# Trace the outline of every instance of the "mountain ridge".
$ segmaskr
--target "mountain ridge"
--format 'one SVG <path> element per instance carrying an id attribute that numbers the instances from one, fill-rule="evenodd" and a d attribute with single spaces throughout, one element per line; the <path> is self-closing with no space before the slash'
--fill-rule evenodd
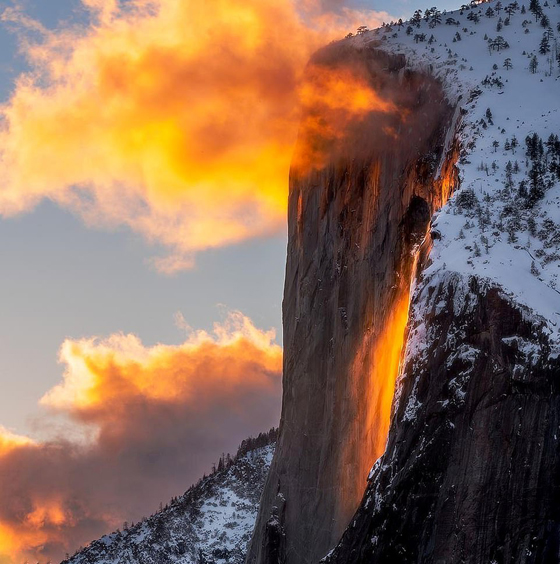
<path id="1" fill-rule="evenodd" d="M 243 441 L 234 457 L 222 456 L 210 475 L 202 478 L 181 496 L 172 499 L 170 503 L 148 518 L 94 541 L 63 562 L 65 564 L 157 564 L 163 563 L 188 564 L 239 564 L 244 562 L 246 547 L 249 540 L 264 481 L 273 453 L 278 429 L 273 429 Z"/>

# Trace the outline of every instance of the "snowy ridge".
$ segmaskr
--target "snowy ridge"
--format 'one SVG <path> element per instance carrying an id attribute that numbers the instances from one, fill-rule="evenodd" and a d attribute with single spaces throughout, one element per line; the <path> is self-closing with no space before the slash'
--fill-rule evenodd
<path id="1" fill-rule="evenodd" d="M 420 10 L 410 22 L 394 23 L 349 39 L 357 46 L 370 43 L 394 53 L 404 53 L 410 67 L 430 73 L 440 79 L 451 103 L 457 103 L 463 116 L 459 134 L 462 152 L 458 165 L 461 188 L 433 220 L 434 242 L 429 265 L 423 274 L 431 279 L 444 272 L 455 272 L 467 277 L 472 275 L 498 286 L 513 302 L 524 305 L 546 321 L 551 340 L 560 342 L 560 144 L 557 137 L 560 132 L 560 3 L 552 0 L 540 4 L 538 0 L 527 1 L 474 3 L 452 12 L 440 12 L 434 7 L 422 15 Z"/>
<path id="2" fill-rule="evenodd" d="M 473 3 L 457 11 L 442 13 L 433 8 L 423 15 L 418 12 L 411 21 L 386 25 L 382 28 L 347 39 L 357 47 L 368 44 L 395 54 L 404 53 L 409 67 L 435 76 L 442 82 L 449 101 L 461 111 L 461 125 L 456 133 L 462 150 L 458 166 L 461 187 L 432 220 L 432 246 L 428 262 L 414 288 L 403 367 L 409 368 L 397 381 L 393 409 L 404 428 L 415 425 L 424 406 L 419 394 L 420 381 L 436 349 L 447 354 L 445 373 L 451 375 L 438 408 L 443 415 L 460 409 L 466 399 L 467 389 L 481 351 L 465 343 L 466 325 L 479 297 L 494 288 L 534 327 L 534 340 L 506 335 L 501 342 L 515 350 L 517 360 L 511 378 L 519 382 L 528 379 L 535 364 L 541 369 L 560 355 L 560 116 L 560 2 L 521 1 Z M 397 463 L 398 441 L 375 463 L 368 477 L 370 488 L 362 506 L 372 522 L 383 513 L 404 471 Z M 433 440 L 423 433 L 408 455 L 407 475 L 413 474 Z M 442 336 L 433 320 L 440 316 L 463 321 L 451 324 L 450 331 Z M 547 339 L 551 349 L 543 359 L 541 332 Z M 368 540 L 374 548 L 380 541 L 375 533 Z M 444 425 L 454 428 L 450 414 Z M 476 279 L 477 293 L 473 293 L 472 281 Z M 404 393 L 404 378 L 411 378 Z M 356 527 L 355 520 L 347 531 Z"/>
<path id="3" fill-rule="evenodd" d="M 275 448 L 276 429 L 242 443 L 239 453 L 231 462 L 221 462 L 219 469 L 201 480 L 181 497 L 175 499 L 166 507 L 142 522 L 105 536 L 91 544 L 67 560 L 64 564 L 158 564 L 162 563 L 187 564 L 240 564 L 244 562 L 248 542 L 252 533 L 262 491 Z"/>

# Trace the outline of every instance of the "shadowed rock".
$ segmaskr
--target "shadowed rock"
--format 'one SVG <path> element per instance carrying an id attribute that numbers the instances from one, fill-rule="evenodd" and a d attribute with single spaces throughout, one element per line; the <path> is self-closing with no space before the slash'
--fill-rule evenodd
<path id="1" fill-rule="evenodd" d="M 386 451 L 374 467 L 364 500 L 334 553 L 326 560 L 327 564 L 392 563 L 557 563 L 560 559 L 560 454 L 557 435 L 560 423 L 560 361 L 551 354 L 551 344 L 543 322 L 510 301 L 497 289 L 471 276 L 468 280 L 450 272 L 441 277 L 421 282 L 413 303 L 407 356 Z"/>

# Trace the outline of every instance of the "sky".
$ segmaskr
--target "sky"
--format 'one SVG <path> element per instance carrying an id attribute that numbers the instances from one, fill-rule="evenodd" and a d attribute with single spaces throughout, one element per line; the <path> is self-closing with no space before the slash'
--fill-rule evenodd
<path id="1" fill-rule="evenodd" d="M 192 2 L 184 0 L 5 0 L 0 2 L 0 96 L 2 101 L 0 139 L 0 308 L 0 564 L 23 558 L 53 558 L 145 513 L 188 487 L 224 451 L 233 451 L 242 439 L 278 423 L 281 391 L 281 305 L 286 246 L 287 178 L 301 107 L 322 105 L 343 118 L 357 116 L 380 102 L 357 77 L 315 73 L 312 84 L 305 84 L 302 72 L 315 49 L 364 23 L 373 26 L 394 17 L 405 16 L 417 8 L 404 1 L 353 4 L 306 1 L 296 7 L 288 0 Z M 324 97 L 323 91 L 343 88 L 345 96 Z"/>
<path id="2" fill-rule="evenodd" d="M 57 351 L 65 338 L 109 334 L 119 331 L 137 333 L 147 344 L 180 342 L 183 335 L 174 322 L 174 315 L 180 311 L 191 326 L 208 330 L 221 316 L 221 306 L 244 312 L 264 328 L 280 328 L 285 246 L 285 236 L 282 228 L 273 236 L 207 252 L 197 258 L 196 266 L 168 276 L 160 274 L 148 262 L 155 248 L 125 228 L 91 229 L 75 215 L 46 200 L 30 213 L 0 219 L 0 259 L 3 265 L 0 290 L 7 298 L 2 305 L 0 320 L 0 380 L 5 391 L 0 397 L 1 424 L 17 432 L 40 432 L 29 418 L 37 414 L 38 399 L 60 380 L 61 368 L 57 360 Z M 25 59 L 18 53 L 17 40 L 12 27 L 5 24 L 0 28 L 0 94 L 5 102 L 14 86 L 14 80 L 27 65 Z M 24 5 L 27 13 L 49 27 L 55 27 L 60 20 L 82 19 L 76 0 L 27 1 Z M 11 6 L 8 2 L 0 3 L 0 7 Z"/>

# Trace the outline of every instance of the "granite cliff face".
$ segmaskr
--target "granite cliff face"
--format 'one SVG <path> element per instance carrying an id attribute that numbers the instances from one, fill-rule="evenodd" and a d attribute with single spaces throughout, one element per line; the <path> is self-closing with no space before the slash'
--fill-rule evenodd
<path id="1" fill-rule="evenodd" d="M 283 407 L 278 445 L 265 488 L 247 563 L 315 563 L 336 544 L 363 496 L 369 469 L 384 449 L 394 388 L 407 320 L 410 289 L 420 251 L 427 246 L 426 232 L 433 212 L 447 200 L 456 182 L 454 164 L 458 156 L 451 132 L 457 127 L 458 112 L 446 102 L 440 84 L 427 75 L 406 70 L 404 58 L 385 54 L 373 45 L 359 50 L 338 45 L 322 50 L 310 64 L 331 69 L 349 69 L 365 77 L 381 99 L 392 101 L 391 111 L 375 111 L 345 125 L 344 135 L 334 140 L 309 139 L 305 131 L 301 133 L 293 163 L 307 162 L 306 166 L 293 166 L 290 182 L 288 251 L 283 309 L 285 355 L 284 360 Z M 309 165 L 309 146 L 315 151 Z M 330 116 L 323 115 L 318 117 L 328 123 Z"/>
<path id="2" fill-rule="evenodd" d="M 502 4 L 489 2 L 442 15 L 434 8 L 402 25 L 396 24 L 350 39 L 320 53 L 314 63 L 362 69 L 381 99 L 393 101 L 392 112 L 376 112 L 345 127 L 337 143 L 314 142 L 311 160 L 305 134 L 298 145 L 308 160 L 295 157 L 290 189 L 288 255 L 284 303 L 284 397 L 279 443 L 266 484 L 247 563 L 307 564 L 325 558 L 326 564 L 560 563 L 560 291 L 560 111 L 558 107 L 560 59 L 547 45 L 555 31 L 540 31 L 560 19 L 560 3 L 531 7 L 534 26 L 513 2 L 506 7 L 507 23 L 498 19 Z M 297 166 L 300 161 L 317 163 L 307 169 Z"/>

